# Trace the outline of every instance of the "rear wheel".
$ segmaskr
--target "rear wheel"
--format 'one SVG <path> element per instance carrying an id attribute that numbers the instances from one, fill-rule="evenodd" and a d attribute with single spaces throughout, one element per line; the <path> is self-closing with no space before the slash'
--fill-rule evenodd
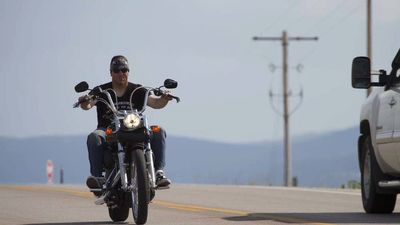
<path id="1" fill-rule="evenodd" d="M 132 187 L 132 190 L 131 194 L 132 198 L 132 211 L 135 223 L 138 224 L 142 224 L 146 223 L 147 219 L 148 211 L 148 205 L 150 197 L 148 175 L 147 175 L 143 150 L 139 149 L 133 149 L 131 155 L 132 163 L 130 177 L 130 183 Z"/>
<path id="2" fill-rule="evenodd" d="M 367 136 L 364 141 L 362 149 L 361 172 L 362 199 L 365 212 L 370 213 L 392 213 L 394 209 L 396 201 L 396 194 L 383 194 L 377 193 L 376 185 L 379 181 L 379 176 L 382 172 L 380 170 L 379 166 L 376 161 L 373 150 L 372 144 L 369 136 Z"/>

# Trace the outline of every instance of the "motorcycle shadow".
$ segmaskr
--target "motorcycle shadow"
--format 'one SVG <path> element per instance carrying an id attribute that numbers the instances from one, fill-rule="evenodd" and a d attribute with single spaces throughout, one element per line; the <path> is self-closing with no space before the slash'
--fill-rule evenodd
<path id="1" fill-rule="evenodd" d="M 301 224 L 316 223 L 344 223 L 353 224 L 351 223 L 360 224 L 398 224 L 400 217 L 400 213 L 386 214 L 368 214 L 361 212 L 325 212 L 321 213 L 250 213 L 246 215 L 242 216 L 235 216 L 222 218 L 229 221 L 260 221 L 267 220 L 281 222 L 285 222 Z"/>
<path id="2" fill-rule="evenodd" d="M 51 223 L 38 223 L 22 224 L 25 225 L 111 225 L 126 224 L 130 224 L 127 222 L 121 222 L 103 221 L 96 221 L 92 222 L 69 222 Z"/>

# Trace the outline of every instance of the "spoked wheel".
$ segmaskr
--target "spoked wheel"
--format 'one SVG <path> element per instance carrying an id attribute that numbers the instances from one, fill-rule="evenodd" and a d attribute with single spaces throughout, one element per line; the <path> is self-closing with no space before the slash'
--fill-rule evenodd
<path id="1" fill-rule="evenodd" d="M 130 177 L 130 183 L 132 187 L 131 195 L 132 197 L 132 211 L 134 220 L 136 224 L 145 224 L 147 220 L 148 212 L 148 205 L 150 197 L 149 188 L 149 184 L 148 177 L 146 171 L 145 161 L 144 157 L 143 150 L 139 149 L 133 149 L 131 155 L 132 163 Z"/>

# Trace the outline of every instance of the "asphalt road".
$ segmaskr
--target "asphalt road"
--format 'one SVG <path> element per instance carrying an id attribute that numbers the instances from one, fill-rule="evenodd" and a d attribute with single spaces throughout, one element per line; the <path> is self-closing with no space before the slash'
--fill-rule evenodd
<path id="1" fill-rule="evenodd" d="M 400 224 L 400 207 L 396 206 L 395 213 L 388 215 L 370 215 L 363 212 L 359 190 L 325 189 L 289 188 L 277 187 L 239 186 L 204 185 L 173 185 L 171 189 L 158 191 L 155 199 L 150 206 L 148 224 L 167 225 L 193 225 L 236 224 L 240 225 L 279 224 Z M 63 224 L 86 225 L 92 224 L 97 225 L 116 224 L 110 222 L 106 206 L 97 206 L 93 203 L 95 199 L 84 186 L 34 185 L 26 186 L 0 185 L 0 225 L 16 224 L 37 225 Z M 124 224 L 133 224 L 133 219 L 131 215 Z"/>

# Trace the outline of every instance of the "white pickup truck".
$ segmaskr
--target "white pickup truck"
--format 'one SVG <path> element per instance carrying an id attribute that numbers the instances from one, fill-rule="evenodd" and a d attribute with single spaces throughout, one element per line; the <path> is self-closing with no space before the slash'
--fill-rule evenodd
<path id="1" fill-rule="evenodd" d="M 392 213 L 395 206 L 397 193 L 400 193 L 400 48 L 393 60 L 391 72 L 388 75 L 385 70 L 372 71 L 369 57 L 355 57 L 352 64 L 352 84 L 353 88 L 369 89 L 372 86 L 376 86 L 363 104 L 361 111 L 360 122 L 360 135 L 358 141 L 358 152 L 359 164 L 361 176 L 362 199 L 364 210 L 368 213 Z"/>

